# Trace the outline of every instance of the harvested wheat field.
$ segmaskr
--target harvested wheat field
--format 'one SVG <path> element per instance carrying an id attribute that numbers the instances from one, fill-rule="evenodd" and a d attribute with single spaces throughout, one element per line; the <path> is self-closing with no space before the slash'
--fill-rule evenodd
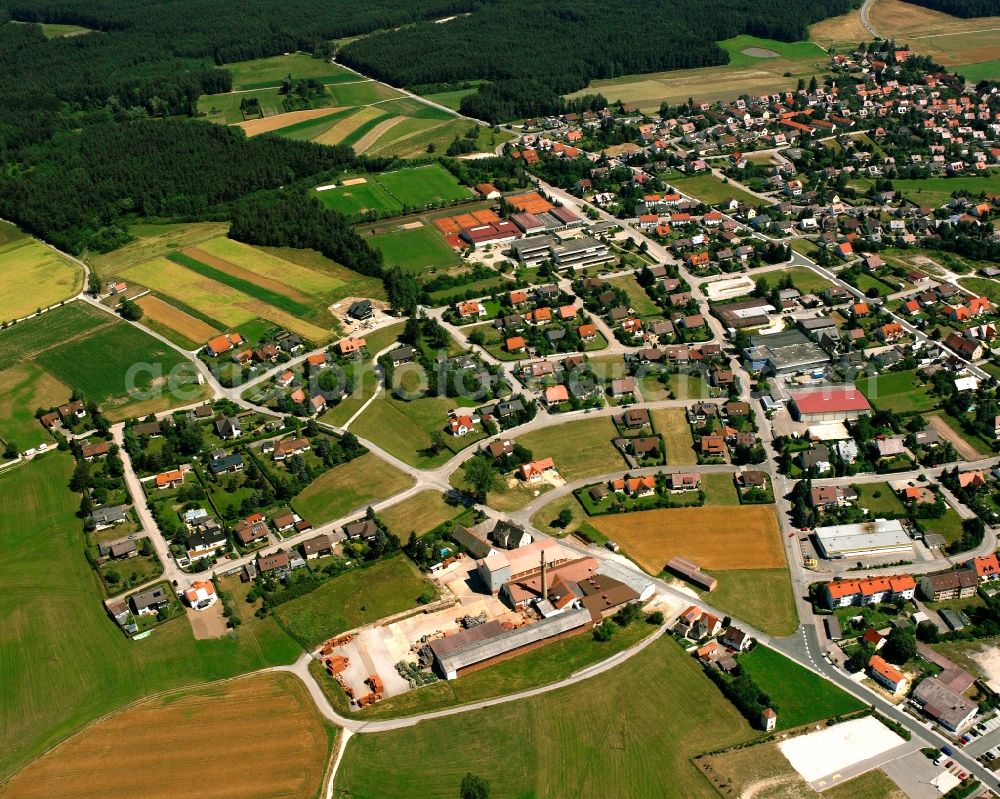
<path id="1" fill-rule="evenodd" d="M 200 799 L 267 799 L 314 797 L 320 792 L 333 738 L 301 682 L 290 674 L 271 673 L 147 700 L 89 727 L 20 772 L 0 792 L 3 799 L 84 799 L 117 796 L 165 799 L 192 794 Z"/>
<path id="2" fill-rule="evenodd" d="M 651 574 L 660 574 L 670 557 L 681 556 L 694 560 L 707 570 L 780 568 L 786 566 L 777 519 L 771 505 L 748 505 L 738 507 L 705 507 L 662 509 L 591 517 L 589 521 L 592 526 L 621 545 L 632 559 Z"/>
<path id="3" fill-rule="evenodd" d="M 409 118 L 404 116 L 395 116 L 381 122 L 362 136 L 353 146 L 354 151 L 359 154 L 363 153 L 368 149 L 384 134 L 401 122 Z"/>
<path id="4" fill-rule="evenodd" d="M 311 120 L 327 116 L 341 111 L 344 107 L 336 108 L 316 108 L 278 114 L 262 118 L 247 120 L 235 124 L 245 131 L 248 137 L 281 129 L 305 120 Z"/>
<path id="5" fill-rule="evenodd" d="M 221 332 L 208 324 L 164 301 L 155 296 L 147 294 L 139 299 L 137 303 L 143 310 L 144 316 L 167 327 L 193 342 L 200 342 L 216 336 Z"/>
<path id="6" fill-rule="evenodd" d="M 353 113 L 339 121 L 314 139 L 316 143 L 333 145 L 339 143 L 367 122 L 382 115 L 383 111 L 377 107 L 371 106 L 362 106 Z"/>

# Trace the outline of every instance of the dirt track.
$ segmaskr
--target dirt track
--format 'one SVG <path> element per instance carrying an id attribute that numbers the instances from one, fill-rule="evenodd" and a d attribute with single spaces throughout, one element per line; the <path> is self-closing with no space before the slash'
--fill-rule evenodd
<path id="1" fill-rule="evenodd" d="M 957 433 L 938 415 L 932 415 L 928 417 L 929 423 L 938 433 L 943 439 L 952 443 L 958 453 L 963 459 L 973 461 L 977 460 L 983 456 L 971 445 Z"/>

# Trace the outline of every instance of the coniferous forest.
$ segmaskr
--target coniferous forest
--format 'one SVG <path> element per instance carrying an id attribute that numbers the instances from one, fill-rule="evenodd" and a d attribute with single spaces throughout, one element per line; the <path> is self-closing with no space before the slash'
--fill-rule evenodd
<path id="1" fill-rule="evenodd" d="M 907 0 L 913 4 L 961 18 L 971 18 L 1000 15 L 1000 0 Z"/>
<path id="2" fill-rule="evenodd" d="M 233 82 L 225 64 L 302 49 L 325 58 L 333 55 L 332 39 L 366 34 L 339 51 L 338 59 L 371 75 L 402 86 L 487 78 L 488 82 L 462 101 L 465 113 L 494 122 L 566 109 L 563 93 L 584 87 L 590 80 L 629 73 L 724 63 L 727 55 L 715 42 L 744 32 L 788 41 L 805 37 L 810 22 L 845 11 L 860 0 L 677 0 L 653 5 L 632 0 L 556 0 L 542 5 L 521 0 L 385 0 L 240 0 L 0 0 L 0 215 L 71 252 L 111 249 L 126 240 L 128 223 L 139 217 L 232 219 L 235 203 L 269 192 L 345 168 L 373 170 L 382 166 L 343 148 L 331 148 L 269 136 L 247 140 L 242 132 L 196 121 L 198 96 L 229 91 Z M 959 14 L 997 13 L 997 0 L 920 0 L 921 4 Z M 337 234 L 321 248 L 358 257 L 371 269 L 370 254 L 349 239 L 346 225 L 334 225 Z M 85 35 L 47 40 L 37 22 L 77 24 L 93 30 Z M 242 205 L 241 234 L 251 239 L 250 220 L 268 221 L 259 204 Z M 570 107 L 585 108 L 603 101 L 583 98 Z M 290 235 L 288 225 L 274 225 L 282 238 Z M 312 209 L 307 218 L 329 220 Z"/>

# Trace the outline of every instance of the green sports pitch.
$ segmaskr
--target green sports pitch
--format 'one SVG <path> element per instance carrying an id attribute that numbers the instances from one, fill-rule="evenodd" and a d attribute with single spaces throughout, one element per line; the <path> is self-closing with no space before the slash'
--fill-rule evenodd
<path id="1" fill-rule="evenodd" d="M 317 195 L 323 204 L 348 216 L 358 217 L 368 215 L 385 216 L 400 213 L 406 209 L 439 205 L 473 198 L 468 189 L 462 186 L 454 176 L 439 164 L 429 164 L 422 166 L 402 169 L 363 177 L 363 182 L 351 182 L 362 178 L 349 178 L 334 187 L 318 187 Z"/>

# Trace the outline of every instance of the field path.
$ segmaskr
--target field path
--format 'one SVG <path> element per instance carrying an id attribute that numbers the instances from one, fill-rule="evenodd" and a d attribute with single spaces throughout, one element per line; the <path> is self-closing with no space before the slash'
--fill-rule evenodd
<path id="1" fill-rule="evenodd" d="M 383 121 L 362 136 L 354 145 L 353 149 L 358 154 L 362 154 L 370 147 L 386 132 L 404 120 L 409 118 L 404 116 L 396 116 Z"/>
<path id="2" fill-rule="evenodd" d="M 973 446 L 952 429 L 950 425 L 943 419 L 939 415 L 935 414 L 928 417 L 929 422 L 942 438 L 951 443 L 960 456 L 966 460 L 971 461 L 979 460 L 982 456 Z"/>
<path id="3" fill-rule="evenodd" d="M 760 793 L 771 788 L 778 787 L 787 784 L 797 782 L 799 778 L 797 774 L 793 775 L 782 775 L 758 781 L 745 787 L 741 793 L 739 799 L 753 799 Z"/>

